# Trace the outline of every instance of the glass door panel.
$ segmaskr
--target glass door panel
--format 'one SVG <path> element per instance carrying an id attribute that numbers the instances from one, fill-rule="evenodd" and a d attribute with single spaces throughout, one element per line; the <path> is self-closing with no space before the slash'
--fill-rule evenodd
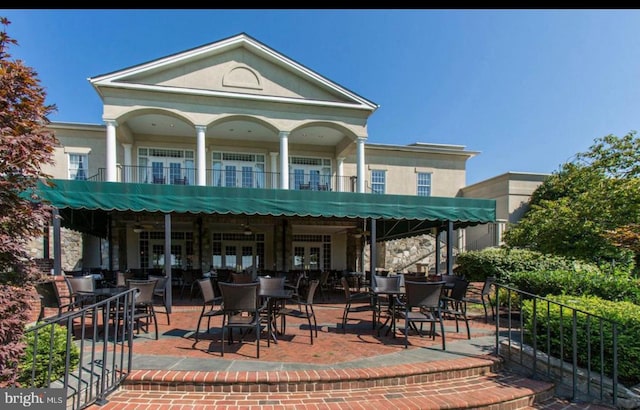
<path id="1" fill-rule="evenodd" d="M 225 246 L 225 254 L 223 255 L 224 263 L 224 267 L 227 269 L 236 270 L 238 265 L 237 261 L 238 257 L 236 249 L 236 246 L 228 245 L 230 246 Z"/>
<path id="2" fill-rule="evenodd" d="M 235 187 L 236 185 L 236 167 L 233 165 L 229 165 L 225 166 L 225 186 L 228 187 Z"/>
<path id="3" fill-rule="evenodd" d="M 313 246 L 308 244 L 303 246 L 294 246 L 293 260 L 292 263 L 294 269 L 307 270 L 319 270 L 322 259 L 321 248 L 320 246 Z"/>
<path id="4" fill-rule="evenodd" d="M 162 162 L 158 162 L 154 161 L 153 163 L 152 161 L 152 182 L 155 184 L 164 184 L 165 182 L 164 171 L 164 163 Z"/>

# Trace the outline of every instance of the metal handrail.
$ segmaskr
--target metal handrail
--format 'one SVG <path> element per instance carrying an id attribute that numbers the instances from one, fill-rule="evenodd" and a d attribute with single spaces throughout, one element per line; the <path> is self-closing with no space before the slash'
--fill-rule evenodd
<path id="1" fill-rule="evenodd" d="M 578 309 L 556 301 L 495 282 L 496 321 L 496 354 L 506 359 L 508 363 L 513 364 L 531 376 L 552 380 L 561 388 L 566 388 L 572 401 L 583 399 L 590 401 L 595 400 L 616 406 L 618 402 L 618 347 L 619 325 L 616 321 Z M 571 329 L 564 329 L 560 320 L 560 338 L 554 339 L 560 345 L 553 350 L 551 346 L 551 326 L 547 326 L 545 335 L 538 331 L 526 333 L 525 319 L 519 306 L 513 306 L 513 297 L 521 303 L 525 300 L 530 300 L 533 305 L 531 321 L 531 328 L 536 329 L 548 322 L 553 304 L 559 308 L 561 317 L 565 317 L 565 313 L 571 317 Z M 578 363 L 578 315 L 584 315 L 587 326 L 587 335 L 591 334 L 591 324 L 596 323 L 599 327 L 599 338 L 595 340 L 587 339 L 588 358 L 586 364 Z M 599 373 L 593 370 L 591 364 L 592 357 L 590 353 L 596 347 L 599 351 Z M 612 330 L 611 339 L 606 338 L 603 329 L 605 324 L 610 325 Z M 612 357 L 605 358 L 604 347 L 607 342 L 613 352 Z M 611 374 L 604 374 L 606 360 L 611 360 Z M 565 343 L 565 331 L 569 331 L 570 343 Z M 538 311 L 539 304 L 546 313 L 542 318 Z M 505 295 L 507 301 L 504 306 L 500 307 L 500 301 Z M 569 355 L 572 357 L 570 361 L 560 359 Z M 539 340 L 547 340 L 541 347 Z M 502 290 L 504 294 L 500 296 Z"/>
<path id="2" fill-rule="evenodd" d="M 94 403 L 104 404 L 108 394 L 116 390 L 131 371 L 133 348 L 133 321 L 128 319 L 133 317 L 136 289 L 130 289 L 91 305 L 55 316 L 48 317 L 25 330 L 25 335 L 34 332 L 34 344 L 26 347 L 31 350 L 33 360 L 30 381 L 22 383 L 22 387 L 56 388 L 65 389 L 67 396 L 67 409 L 77 410 L 85 408 Z M 65 363 L 64 376 L 60 378 L 55 378 L 52 365 L 59 356 L 59 352 L 54 351 L 54 331 L 56 326 L 66 327 Z M 44 376 L 45 386 L 36 386 L 36 376 L 43 377 L 42 370 L 38 368 L 36 358 L 44 354 L 48 356 L 46 361 L 49 365 Z M 79 358 L 77 366 L 71 364 L 72 350 L 78 350 Z M 43 332 L 50 335 L 47 347 L 39 339 L 39 335 Z"/>

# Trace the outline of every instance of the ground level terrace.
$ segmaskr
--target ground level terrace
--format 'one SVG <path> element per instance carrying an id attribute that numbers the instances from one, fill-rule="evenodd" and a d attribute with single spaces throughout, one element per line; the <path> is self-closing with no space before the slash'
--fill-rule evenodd
<path id="1" fill-rule="evenodd" d="M 443 242 L 446 250 L 447 274 L 452 270 L 453 230 L 495 221 L 495 200 L 387 195 L 324 191 L 257 190 L 240 188 L 122 183 L 67 180 L 52 180 L 53 186 L 38 185 L 36 193 L 54 206 L 53 233 L 54 273 L 62 274 L 60 228 L 65 227 L 99 239 L 93 247 L 83 246 L 85 261 L 98 252 L 101 265 L 111 272 L 129 269 L 160 269 L 171 279 L 173 269 L 195 269 L 205 273 L 209 267 L 250 271 L 255 275 L 269 271 L 286 272 L 294 270 L 375 271 L 377 266 L 375 249 L 378 242 L 427 233 L 446 234 Z M 365 267 L 361 256 L 365 245 L 370 247 L 370 265 Z M 170 310 L 173 301 L 169 296 L 167 304 Z"/>

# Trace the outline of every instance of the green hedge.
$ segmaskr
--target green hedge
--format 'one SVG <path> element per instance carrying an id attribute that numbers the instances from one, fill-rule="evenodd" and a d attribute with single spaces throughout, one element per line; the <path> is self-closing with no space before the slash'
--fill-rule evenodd
<path id="1" fill-rule="evenodd" d="M 37 330 L 38 338 L 38 348 L 34 361 L 34 355 L 35 331 L 27 331 L 25 334 L 25 340 L 26 346 L 25 353 L 20 362 L 19 367 L 20 374 L 18 380 L 23 387 L 33 387 L 38 388 L 47 386 L 52 382 L 64 376 L 65 372 L 66 349 L 67 343 L 67 328 L 56 324 L 49 326 L 45 326 Z M 69 371 L 75 370 L 79 363 L 79 348 L 72 342 L 70 349 L 70 366 Z M 35 365 L 35 377 L 32 383 L 32 370 Z M 51 366 L 51 372 L 49 380 L 47 377 L 49 374 L 49 366 Z M 50 327 L 53 326 L 53 336 Z"/>
<path id="2" fill-rule="evenodd" d="M 601 372 L 600 351 L 600 322 L 602 322 L 604 358 L 604 375 L 612 377 L 613 337 L 611 321 L 618 323 L 618 379 L 626 386 L 633 386 L 640 383 L 640 328 L 640 310 L 637 305 L 627 302 L 612 302 L 593 296 L 556 296 L 550 295 L 546 298 L 564 305 L 608 319 L 587 321 L 588 316 L 580 312 L 576 315 L 577 347 L 577 360 L 580 367 L 587 368 L 590 352 L 592 372 Z M 531 344 L 531 335 L 536 333 L 538 349 L 560 359 L 560 343 L 562 339 L 563 353 L 562 359 L 571 363 L 573 354 L 572 333 L 573 320 L 572 309 L 563 308 L 562 313 L 559 305 L 552 303 L 547 311 L 547 304 L 538 301 L 536 311 L 537 327 L 533 329 L 533 301 L 525 300 L 522 305 L 526 338 L 524 342 Z M 549 341 L 551 350 L 547 352 L 547 341 Z M 589 349 L 588 339 L 592 341 Z"/>
<path id="3" fill-rule="evenodd" d="M 624 276 L 619 276 L 587 271 L 581 272 L 562 270 L 554 270 L 550 271 L 532 271 L 511 273 L 509 277 L 509 284 L 513 287 L 526 292 L 538 295 L 556 294 L 583 295 L 590 295 L 611 301 L 625 301 L 640 305 L 640 279 Z"/>
<path id="4" fill-rule="evenodd" d="M 465 276 L 468 280 L 482 282 L 486 277 L 493 276 L 504 282 L 508 282 L 511 274 L 515 272 L 530 271 L 561 270 L 599 271 L 597 266 L 567 258 L 521 249 L 497 248 L 488 248 L 480 251 L 471 251 L 460 253 L 456 258 L 456 273 Z"/>

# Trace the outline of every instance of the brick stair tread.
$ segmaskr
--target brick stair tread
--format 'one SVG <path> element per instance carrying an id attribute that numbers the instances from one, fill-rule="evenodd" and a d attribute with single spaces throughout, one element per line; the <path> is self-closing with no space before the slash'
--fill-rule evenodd
<path id="1" fill-rule="evenodd" d="M 364 388 L 299 392 L 209 392 L 165 390 L 118 390 L 109 396 L 109 402 L 98 408 L 105 410 L 120 408 L 141 409 L 151 405 L 157 409 L 166 409 L 189 408 L 189 406 L 205 406 L 201 408 L 229 409 L 236 408 L 248 409 L 281 408 L 352 409 L 473 409 L 517 409 L 529 407 L 535 402 L 546 400 L 553 394 L 553 384 L 530 379 L 506 372 L 486 374 L 479 376 L 441 380 L 436 383 L 422 383 Z"/>

